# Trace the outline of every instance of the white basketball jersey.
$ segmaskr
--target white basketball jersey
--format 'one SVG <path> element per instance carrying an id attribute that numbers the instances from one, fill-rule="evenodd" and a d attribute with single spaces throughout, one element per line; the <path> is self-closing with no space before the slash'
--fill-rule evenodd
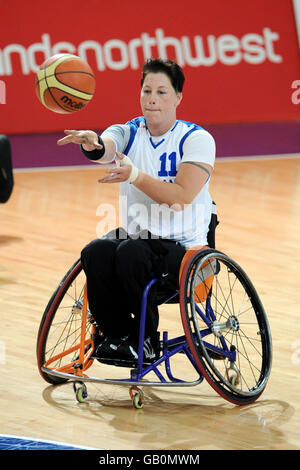
<path id="1" fill-rule="evenodd" d="M 174 125 L 166 134 L 158 137 L 151 136 L 147 128 L 144 117 L 139 117 L 127 123 L 123 126 L 113 126 L 103 133 L 106 137 L 112 137 L 117 128 L 122 130 L 123 138 L 123 145 L 120 145 L 120 140 L 115 138 L 117 150 L 128 156 L 137 168 L 151 176 L 173 184 L 179 167 L 182 162 L 202 162 L 207 163 L 213 167 L 215 158 L 215 145 L 214 140 L 210 134 L 199 126 L 195 124 L 179 120 Z M 196 245 L 205 245 L 207 241 L 207 235 L 212 209 L 212 200 L 209 193 L 209 180 L 191 203 L 181 211 L 177 211 L 166 205 L 157 203 L 140 190 L 130 183 L 126 182 L 120 184 L 120 203 L 123 225 L 129 234 L 134 234 L 143 230 L 147 230 L 156 236 L 175 240 L 184 245 L 187 249 Z"/>

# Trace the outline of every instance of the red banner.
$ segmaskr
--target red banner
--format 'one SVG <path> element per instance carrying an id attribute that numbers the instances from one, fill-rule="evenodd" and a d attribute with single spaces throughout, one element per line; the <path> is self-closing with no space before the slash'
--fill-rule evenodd
<path id="1" fill-rule="evenodd" d="M 183 68 L 186 78 L 184 89 L 184 98 L 178 112 L 179 118 L 203 124 L 217 123 L 294 120 L 300 118 L 300 108 L 295 99 L 295 84 L 300 78 L 300 59 L 292 0 L 213 1 L 191 0 L 184 6 L 182 2 L 171 0 L 158 1 L 154 0 L 149 4 L 135 0 L 86 1 L 76 0 L 55 1 L 41 4 L 34 1 L 0 0 L 1 14 L 0 47 L 0 133 L 10 134 L 60 131 L 65 128 L 83 128 L 102 129 L 113 123 L 126 121 L 140 114 L 139 101 L 141 66 L 148 57 L 167 57 L 177 61 Z M 34 84 L 37 67 L 47 58 L 62 51 L 78 55 L 89 63 L 96 75 L 96 91 L 93 99 L 87 107 L 77 113 L 60 115 L 44 108 L 36 97 Z"/>

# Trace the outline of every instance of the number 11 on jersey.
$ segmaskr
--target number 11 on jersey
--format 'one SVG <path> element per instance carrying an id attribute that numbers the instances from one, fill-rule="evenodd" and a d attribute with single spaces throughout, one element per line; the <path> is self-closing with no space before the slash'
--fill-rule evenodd
<path id="1" fill-rule="evenodd" d="M 160 177 L 175 177 L 177 173 L 176 166 L 176 152 L 173 152 L 167 156 L 166 152 L 160 156 L 160 163 L 161 161 L 160 169 L 158 173 L 159 178 Z"/>

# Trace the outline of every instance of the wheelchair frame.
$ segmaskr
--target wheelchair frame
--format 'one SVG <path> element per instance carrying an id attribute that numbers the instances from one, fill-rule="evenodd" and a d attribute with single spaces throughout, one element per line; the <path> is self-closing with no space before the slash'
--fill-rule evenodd
<path id="1" fill-rule="evenodd" d="M 178 290 L 158 304 L 172 302 L 178 296 L 184 335 L 169 340 L 168 332 L 163 332 L 159 357 L 149 364 L 143 364 L 143 350 L 147 299 L 150 289 L 159 279 L 152 279 L 145 288 L 142 299 L 138 356 L 137 363 L 129 365 L 130 377 L 123 379 L 100 378 L 86 375 L 93 362 L 95 324 L 88 311 L 87 288 L 85 283 L 82 301 L 76 300 L 70 311 L 81 314 L 80 339 L 75 343 L 46 360 L 48 336 L 57 310 L 69 287 L 81 271 L 81 264 L 79 259 L 66 274 L 51 298 L 44 313 L 40 326 L 37 343 L 38 368 L 43 378 L 53 384 L 72 381 L 77 401 L 84 402 L 87 397 L 87 382 L 131 386 L 129 391 L 134 408 L 142 408 L 144 404 L 144 395 L 141 387 L 187 387 L 199 385 L 205 378 L 215 391 L 228 401 L 237 405 L 249 404 L 255 401 L 265 389 L 271 371 L 272 353 L 271 335 L 267 318 L 260 300 L 249 278 L 239 265 L 225 254 L 211 248 L 197 249 L 188 255 L 183 267 Z M 243 305 L 238 311 L 230 310 L 232 292 L 224 297 L 224 305 L 220 305 L 220 300 L 214 298 L 214 291 L 224 287 L 214 281 L 224 269 L 226 276 L 233 275 Z M 169 360 L 179 353 L 184 353 L 199 376 L 195 381 L 188 381 L 174 377 Z M 247 316 L 251 315 L 251 331 L 248 337 L 240 327 L 240 319 L 243 315 Z M 73 354 L 73 360 L 61 366 L 61 361 Z M 149 373 L 154 373 L 157 380 L 144 380 Z M 201 300 L 197 292 L 200 285 L 205 296 Z M 158 368 L 165 365 L 165 377 Z M 90 324 L 92 333 L 85 334 Z M 246 345 L 252 350 L 249 354 L 246 350 Z M 215 299 L 215 310 L 211 305 Z M 113 361 L 114 365 L 121 365 L 117 361 Z M 63 343 L 61 335 L 58 344 Z M 212 284 L 206 280 L 213 279 Z M 244 376 L 243 367 L 247 372 Z M 209 336 L 213 341 L 208 342 Z"/>

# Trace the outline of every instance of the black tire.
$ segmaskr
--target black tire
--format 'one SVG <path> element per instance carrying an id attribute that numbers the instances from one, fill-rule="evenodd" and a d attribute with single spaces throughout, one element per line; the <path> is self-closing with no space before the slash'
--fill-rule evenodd
<path id="1" fill-rule="evenodd" d="M 42 317 L 37 337 L 37 356 L 38 368 L 41 375 L 46 381 L 52 384 L 65 383 L 67 379 L 49 374 L 43 370 L 45 363 L 55 356 L 79 344 L 81 328 L 81 312 L 83 292 L 85 281 L 85 276 L 83 272 L 80 260 L 77 260 L 65 275 L 61 281 L 50 299 Z M 61 367 L 70 363 L 78 358 L 78 351 L 75 351 L 59 359 L 50 366 L 52 368 Z M 87 329 L 91 327 L 91 323 L 87 322 Z"/>
<path id="2" fill-rule="evenodd" d="M 232 403 L 239 405 L 253 403 L 265 389 L 270 374 L 272 361 L 272 344 L 270 330 L 266 314 L 258 295 L 250 279 L 239 265 L 225 254 L 214 249 L 201 250 L 190 256 L 184 267 L 180 283 L 180 306 L 182 322 L 189 346 L 196 363 L 204 376 L 217 393 Z M 213 275 L 212 285 L 207 284 L 207 291 L 204 298 L 197 298 L 197 287 L 202 281 L 202 286 L 206 285 L 205 277 L 209 277 Z"/>

